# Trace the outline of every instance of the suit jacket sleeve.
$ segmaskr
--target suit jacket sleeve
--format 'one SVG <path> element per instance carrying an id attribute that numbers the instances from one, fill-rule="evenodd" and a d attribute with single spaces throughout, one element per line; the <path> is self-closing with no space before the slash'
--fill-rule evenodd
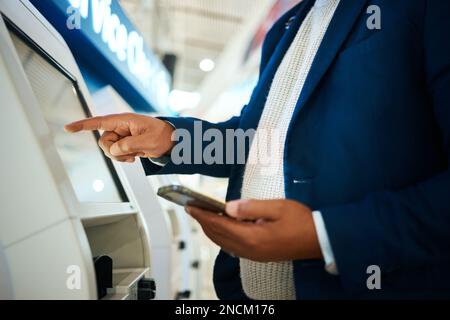
<path id="1" fill-rule="evenodd" d="M 347 288 L 355 290 L 367 290 L 366 283 L 368 277 L 367 268 L 372 265 L 380 266 L 382 273 L 387 274 L 400 270 L 406 270 L 449 260 L 450 244 L 450 172 L 449 168 L 450 148 L 450 41 L 450 20 L 447 15 L 450 10 L 450 1 L 430 1 L 427 4 L 424 22 L 424 73 L 426 77 L 426 84 L 437 125 L 442 135 L 442 139 L 447 159 L 446 167 L 440 173 L 426 181 L 395 191 L 387 191 L 370 194 L 360 201 L 336 207 L 321 209 L 343 285 Z"/>
<path id="2" fill-rule="evenodd" d="M 227 150 L 227 145 L 225 139 L 227 130 L 231 129 L 235 130 L 239 127 L 240 117 L 235 117 L 225 122 L 215 124 L 195 118 L 179 117 L 167 118 L 161 117 L 160 119 L 170 122 L 177 130 L 184 130 L 189 133 L 191 142 L 190 155 L 191 153 L 191 163 L 176 164 L 170 159 L 168 163 L 162 167 L 148 159 L 141 159 L 145 171 L 147 175 L 185 174 L 200 174 L 215 177 L 226 178 L 230 176 L 231 164 L 227 164 L 226 154 L 232 150 Z M 220 163 L 206 164 L 203 160 L 203 156 L 201 163 L 195 163 L 194 158 L 195 153 L 201 153 L 202 156 L 205 148 L 212 141 L 203 141 L 203 134 L 210 129 L 218 130 L 224 139 L 222 144 L 223 148 L 221 153 L 222 155 Z M 196 135 L 195 130 L 196 125 L 201 125 L 201 135 Z M 245 112 L 245 107 L 242 112 Z"/>

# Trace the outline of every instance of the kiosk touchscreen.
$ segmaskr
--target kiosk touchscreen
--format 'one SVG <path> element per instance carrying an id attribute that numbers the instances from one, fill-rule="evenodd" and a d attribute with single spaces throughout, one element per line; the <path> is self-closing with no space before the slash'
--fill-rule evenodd
<path id="1" fill-rule="evenodd" d="M 11 27 L 11 38 L 14 44 L 26 75 L 52 134 L 55 145 L 79 201 L 85 203 L 118 203 L 127 201 L 126 196 L 114 169 L 98 148 L 96 136 L 92 133 L 67 134 L 64 130 L 64 125 L 91 115 L 76 83 L 69 73 L 55 63 L 41 51 L 36 51 L 27 40 L 26 35 L 21 34 L 19 30 Z"/>
<path id="2" fill-rule="evenodd" d="M 63 127 L 67 123 L 90 115 L 92 103 L 88 91 L 74 59 L 64 40 L 27 0 L 0 1 L 0 94 L 1 100 L 0 135 L 7 138 L 4 146 L 9 156 L 0 158 L 0 241 L 7 270 L 5 283 L 9 283 L 14 299 L 150 299 L 155 297 L 155 284 L 151 281 L 152 271 L 148 231 L 141 212 L 132 197 L 122 172 L 109 160 L 104 157 L 97 144 L 97 134 L 88 133 L 73 135 L 64 132 Z"/>

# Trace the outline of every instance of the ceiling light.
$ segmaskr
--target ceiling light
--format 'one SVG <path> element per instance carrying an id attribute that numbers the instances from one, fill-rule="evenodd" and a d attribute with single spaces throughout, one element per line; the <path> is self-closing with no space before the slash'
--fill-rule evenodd
<path id="1" fill-rule="evenodd" d="M 215 66 L 215 62 L 213 60 L 209 59 L 204 59 L 200 62 L 199 66 L 201 70 L 205 72 L 209 72 L 213 70 L 214 70 Z"/>

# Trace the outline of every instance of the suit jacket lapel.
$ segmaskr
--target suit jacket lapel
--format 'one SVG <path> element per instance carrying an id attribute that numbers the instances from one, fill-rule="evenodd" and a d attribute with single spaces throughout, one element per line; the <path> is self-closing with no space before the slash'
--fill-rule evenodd
<path id="1" fill-rule="evenodd" d="M 368 0 L 341 0 L 339 5 L 331 22 L 316 56 L 313 63 L 305 83 L 294 114 L 294 119 L 310 98 L 316 88 L 336 57 L 338 53 L 348 36 L 356 22 L 367 1 Z"/>

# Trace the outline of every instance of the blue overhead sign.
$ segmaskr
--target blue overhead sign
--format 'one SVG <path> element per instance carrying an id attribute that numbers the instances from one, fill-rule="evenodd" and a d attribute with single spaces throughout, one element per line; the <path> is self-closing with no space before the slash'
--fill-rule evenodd
<path id="1" fill-rule="evenodd" d="M 95 76 L 112 85 L 135 109 L 145 111 L 158 111 L 163 112 L 167 110 L 171 79 L 169 74 L 156 55 L 146 46 L 143 38 L 127 17 L 117 0 L 30 0 L 33 4 L 54 26 L 62 35 L 71 48 L 74 55 L 83 67 L 95 71 Z"/>

